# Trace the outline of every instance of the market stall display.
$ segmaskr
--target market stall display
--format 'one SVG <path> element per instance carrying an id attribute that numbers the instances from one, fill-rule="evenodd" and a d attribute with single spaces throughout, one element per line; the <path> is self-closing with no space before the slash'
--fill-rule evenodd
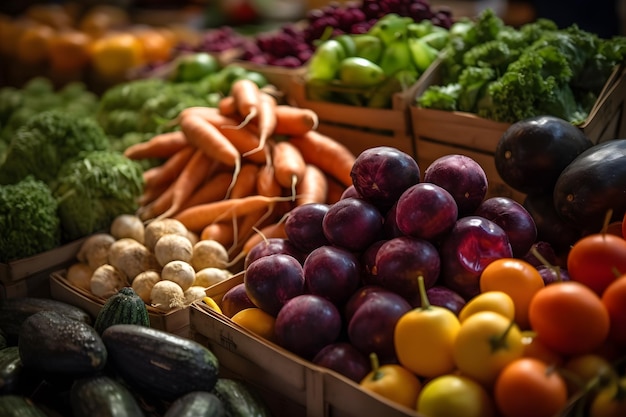
<path id="1" fill-rule="evenodd" d="M 73 81 L 58 87 L 45 71 L 25 84 L 0 89 L 1 194 L 24 219 L 18 186 L 37 187 L 36 197 L 50 200 L 48 231 L 29 221 L 16 224 L 29 233 L 2 234 L 2 256 L 14 252 L 21 242 L 34 247 L 2 264 L 0 314 L 0 376 L 0 407 L 83 416 L 97 402 L 101 408 L 123 407 L 151 417 L 190 415 L 201 405 L 209 415 L 335 416 L 379 415 L 404 417 L 477 416 L 598 417 L 609 407 L 623 407 L 620 388 L 624 375 L 624 277 L 626 253 L 626 186 L 624 176 L 624 38 L 602 39 L 574 27 L 559 30 L 547 19 L 510 28 L 491 10 L 453 21 L 421 1 L 366 2 L 331 6 L 259 36 L 244 36 L 221 27 L 186 39 L 152 62 L 136 59 L 134 46 L 121 52 L 118 82 L 107 85 Z M 289 55 L 279 42 L 302 48 L 298 63 L 241 59 L 246 41 Z M 360 67 L 356 42 L 379 37 L 378 59 Z M 67 14 L 33 9 L 26 18 L 67 26 Z M 48 286 L 46 298 L 34 298 L 31 289 L 34 277 Z M 223 50 L 208 51 L 211 37 L 224 36 Z M 387 87 L 385 97 L 368 95 L 374 84 Z M 312 37 L 303 43 L 286 41 L 286 34 Z M 118 35 L 137 34 L 127 20 Z M 517 73 L 534 87 L 519 89 Z M 0 218 L 13 227 L 12 216 L 0 210 Z M 52 244 L 38 236 L 42 232 L 57 238 Z M 0 19 L 0 30 L 18 30 Z M 125 198 L 111 205 L 114 194 Z"/>

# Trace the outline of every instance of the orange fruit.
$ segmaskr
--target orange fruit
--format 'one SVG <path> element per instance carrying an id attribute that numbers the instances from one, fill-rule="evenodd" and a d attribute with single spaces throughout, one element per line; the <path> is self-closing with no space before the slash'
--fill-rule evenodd
<path id="1" fill-rule="evenodd" d="M 240 311 L 231 317 L 231 320 L 242 327 L 270 341 L 275 341 L 275 336 L 274 330 L 275 324 L 275 317 L 272 316 L 259 308 L 251 307 Z"/>
<path id="2" fill-rule="evenodd" d="M 49 26 L 41 24 L 36 24 L 26 28 L 17 40 L 16 54 L 18 59 L 24 63 L 33 64 L 40 64 L 47 61 L 49 54 L 49 41 L 54 35 L 55 31 Z"/>
<path id="3" fill-rule="evenodd" d="M 91 50 L 92 58 L 92 65 L 97 74 L 106 79 L 111 80 L 120 80 L 124 79 L 130 70 L 144 63 L 144 54 L 142 45 L 140 41 L 135 35 L 128 33 L 113 33 L 93 41 Z"/>
<path id="4" fill-rule="evenodd" d="M 71 29 L 56 32 L 51 38 L 49 42 L 49 55 L 51 66 L 55 69 L 62 71 L 78 71 L 84 69 L 88 64 L 90 60 L 90 48 L 91 38 L 86 34 L 80 31 Z"/>

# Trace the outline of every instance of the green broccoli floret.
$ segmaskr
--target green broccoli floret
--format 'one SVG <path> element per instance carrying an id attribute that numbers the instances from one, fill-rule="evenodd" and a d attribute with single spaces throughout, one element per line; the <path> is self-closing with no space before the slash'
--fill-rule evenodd
<path id="1" fill-rule="evenodd" d="M 62 238 L 68 241 L 76 239 L 108 228 L 115 217 L 121 214 L 134 213 L 138 207 L 137 201 L 143 190 L 143 171 L 140 165 L 136 162 L 127 158 L 121 153 L 113 151 L 94 151 L 83 153 L 78 157 L 68 161 L 60 168 L 53 194 L 59 201 L 58 211 L 61 222 Z"/>
<path id="2" fill-rule="evenodd" d="M 109 148 L 109 140 L 102 129 L 93 118 L 79 117 L 69 113 L 58 110 L 53 110 L 37 114 L 30 118 L 13 136 L 6 152 L 6 156 L 0 167 L 0 184 L 7 184 L 14 183 L 30 175 L 49 184 L 56 178 L 58 170 L 65 161 L 75 156 L 82 151 L 104 150 Z"/>
<path id="3" fill-rule="evenodd" d="M 456 83 L 444 85 L 432 85 L 425 89 L 423 93 L 417 97 L 416 102 L 420 107 L 442 110 L 453 111 L 458 110 L 457 104 L 461 90 L 460 84 Z"/>
<path id="4" fill-rule="evenodd" d="M 22 92 L 18 89 L 14 87 L 5 87 L 0 89 L 0 132 L 8 121 L 13 113 L 22 106 L 24 99 Z"/>
<path id="5" fill-rule="evenodd" d="M 54 248 L 60 244 L 61 238 L 60 220 L 57 214 L 57 202 L 50 189 L 45 183 L 30 176 L 15 184 L 0 186 L 0 262 L 8 262 L 29 257 Z"/>
<path id="6" fill-rule="evenodd" d="M 100 99 L 98 113 L 106 112 L 117 109 L 139 110 L 147 100 L 156 95 L 160 90 L 168 85 L 168 82 L 162 79 L 154 78 L 143 79 L 135 80 L 116 85 L 106 90 Z"/>

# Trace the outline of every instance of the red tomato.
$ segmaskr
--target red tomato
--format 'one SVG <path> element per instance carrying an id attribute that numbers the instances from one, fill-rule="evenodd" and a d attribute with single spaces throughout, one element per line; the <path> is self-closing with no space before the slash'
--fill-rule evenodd
<path id="1" fill-rule="evenodd" d="M 601 300 L 609 314 L 610 320 L 610 328 L 609 339 L 619 346 L 626 348 L 626 274 L 619 277 L 606 288 L 602 296 Z"/>
<path id="2" fill-rule="evenodd" d="M 599 296 L 585 285 L 575 281 L 566 281 L 546 286 L 537 292 L 531 301 L 529 307 L 529 317 L 531 329 L 536 332 L 538 338 L 550 349 L 562 355 L 572 355 L 589 353 L 597 349 L 604 344 L 608 337 L 610 325 L 609 314 Z"/>
<path id="3" fill-rule="evenodd" d="M 597 294 L 601 296 L 606 287 L 616 279 L 616 270 L 620 273 L 626 273 L 626 239 L 613 234 L 601 233 L 596 233 L 584 237 L 578 240 L 572 247 L 567 258 L 567 270 L 572 280 L 585 284 Z"/>

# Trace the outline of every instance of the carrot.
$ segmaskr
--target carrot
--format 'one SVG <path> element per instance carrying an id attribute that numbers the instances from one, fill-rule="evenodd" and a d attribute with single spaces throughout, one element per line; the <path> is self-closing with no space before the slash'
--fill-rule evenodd
<path id="1" fill-rule="evenodd" d="M 241 155 L 237 149 L 225 135 L 215 126 L 195 113 L 188 113 L 180 117 L 180 122 L 181 128 L 191 143 L 200 149 L 207 155 L 221 162 L 230 167 L 234 168 L 232 179 L 227 195 L 234 184 L 241 168 Z"/>
<path id="2" fill-rule="evenodd" d="M 238 115 L 237 109 L 235 105 L 235 100 L 232 95 L 228 95 L 221 98 L 218 102 L 217 108 L 220 114 L 232 117 Z"/>
<path id="3" fill-rule="evenodd" d="M 259 93 L 259 101 L 257 109 L 257 121 L 256 125 L 258 130 L 259 144 L 256 148 L 243 154 L 243 156 L 247 156 L 249 154 L 257 152 L 263 149 L 269 137 L 273 134 L 277 124 L 275 110 L 277 106 L 277 102 L 274 97 L 261 91 Z"/>
<path id="4" fill-rule="evenodd" d="M 186 209 L 196 205 L 208 203 L 215 201 L 221 200 L 225 198 L 232 180 L 232 173 L 228 172 L 219 172 L 205 180 L 194 192 L 186 202 L 182 205 L 181 209 Z"/>
<path id="5" fill-rule="evenodd" d="M 250 129 L 238 127 L 238 122 L 235 118 L 221 114 L 216 108 L 199 106 L 197 107 L 191 107 L 183 110 L 181 118 L 187 117 L 191 114 L 198 116 L 207 122 L 212 124 L 226 139 L 228 139 L 240 154 L 245 154 L 246 158 L 251 161 L 257 163 L 265 163 L 267 159 L 266 155 L 263 151 L 263 147 L 259 146 L 260 141 L 257 133 Z"/>
<path id="6" fill-rule="evenodd" d="M 173 186 L 174 190 L 173 192 L 171 206 L 163 213 L 158 217 L 170 217 L 179 211 L 184 203 L 209 174 L 214 166 L 214 161 L 198 148 L 177 178 Z"/>
<path id="7" fill-rule="evenodd" d="M 328 186 L 327 198 L 326 203 L 328 204 L 332 204 L 340 200 L 346 188 L 345 185 L 341 184 L 338 180 L 333 177 L 329 175 L 326 175 L 327 182 Z"/>
<path id="8" fill-rule="evenodd" d="M 288 141 L 282 141 L 274 144 L 272 151 L 272 162 L 274 169 L 276 180 L 282 187 L 290 188 L 295 200 L 295 187 L 302 179 L 306 170 L 306 165 L 301 151 Z"/>
<path id="9" fill-rule="evenodd" d="M 352 180 L 350 175 L 356 156 L 346 146 L 330 137 L 315 130 L 311 130 L 302 135 L 290 137 L 289 142 L 299 149 L 306 163 L 315 165 L 326 173 L 337 179 L 340 183 L 346 187 L 352 185 Z"/>
<path id="10" fill-rule="evenodd" d="M 274 173 L 274 169 L 272 165 L 266 165 L 261 166 L 257 175 L 256 190 L 257 194 L 266 196 L 270 197 L 277 196 L 281 196 L 283 191 L 282 187 L 276 180 Z"/>
<path id="11" fill-rule="evenodd" d="M 230 221 L 223 221 L 210 224 L 203 228 L 200 234 L 200 238 L 203 240 L 214 240 L 220 243 L 225 247 L 228 247 L 233 244 L 234 240 L 234 223 Z"/>
<path id="12" fill-rule="evenodd" d="M 318 128 L 319 120 L 317 113 L 310 109 L 282 104 L 275 107 L 276 126 L 273 133 L 279 135 L 296 136 L 303 135 L 310 130 L 314 130 Z"/>
<path id="13" fill-rule="evenodd" d="M 158 134 L 146 141 L 131 145 L 125 149 L 124 154 L 127 158 L 137 160 L 137 159 L 158 158 L 168 158 L 178 151 L 188 145 L 187 139 L 182 131 L 174 131 Z"/>
<path id="14" fill-rule="evenodd" d="M 305 173 L 301 181 L 297 184 L 295 189 L 297 197 L 296 198 L 296 204 L 301 205 L 309 203 L 326 203 L 328 192 L 328 181 L 325 174 L 316 166 L 307 163 Z"/>
<path id="15" fill-rule="evenodd" d="M 237 111 L 244 119 L 238 127 L 243 127 L 251 120 L 257 116 L 260 97 L 260 90 L 257 84 L 250 80 L 245 78 L 240 78 L 233 82 L 231 86 L 230 95 L 233 97 Z"/>
<path id="16" fill-rule="evenodd" d="M 234 199 L 226 199 L 200 205 L 192 206 L 172 216 L 182 222 L 190 231 L 200 231 L 209 224 L 228 218 L 237 217 L 265 209 L 269 210 L 272 206 L 284 198 L 278 197 L 269 197 L 257 195 L 253 195 Z"/>
<path id="17" fill-rule="evenodd" d="M 172 183 L 163 183 L 165 184 L 151 186 L 149 187 L 144 186 L 144 190 L 138 200 L 138 204 L 140 207 L 148 205 L 152 202 L 167 190 Z"/>
<path id="18" fill-rule="evenodd" d="M 235 226 L 234 235 L 235 238 L 231 246 L 229 247 L 228 252 L 230 254 L 237 252 L 242 242 L 245 242 L 253 232 L 254 227 L 260 227 L 263 222 L 270 217 L 273 211 L 272 206 L 268 209 L 262 209 L 238 218 L 239 222 L 234 222 Z"/>
<path id="19" fill-rule="evenodd" d="M 255 230 L 255 233 L 248 238 L 244 244 L 242 248 L 242 252 L 247 253 L 257 244 L 267 239 L 274 238 L 287 238 L 285 231 L 284 225 L 284 221 L 282 219 L 275 223 L 272 223 L 260 229 Z"/>
<path id="20" fill-rule="evenodd" d="M 144 185 L 146 188 L 150 188 L 154 186 L 173 182 L 183 169 L 195 152 L 195 148 L 190 145 L 186 145 L 185 147 L 179 150 L 170 157 L 162 164 L 145 170 L 143 174 L 144 181 Z"/>
<path id="21" fill-rule="evenodd" d="M 259 170 L 259 166 L 255 164 L 247 163 L 248 164 L 243 164 L 238 177 L 230 193 L 229 198 L 235 198 L 244 197 L 253 194 L 256 188 L 257 176 Z"/>
<path id="22" fill-rule="evenodd" d="M 155 218 L 163 213 L 171 206 L 173 197 L 174 189 L 173 184 L 175 183 L 170 183 L 166 189 L 155 199 L 147 205 L 139 207 L 137 211 L 137 215 L 144 221 L 150 220 Z"/>

